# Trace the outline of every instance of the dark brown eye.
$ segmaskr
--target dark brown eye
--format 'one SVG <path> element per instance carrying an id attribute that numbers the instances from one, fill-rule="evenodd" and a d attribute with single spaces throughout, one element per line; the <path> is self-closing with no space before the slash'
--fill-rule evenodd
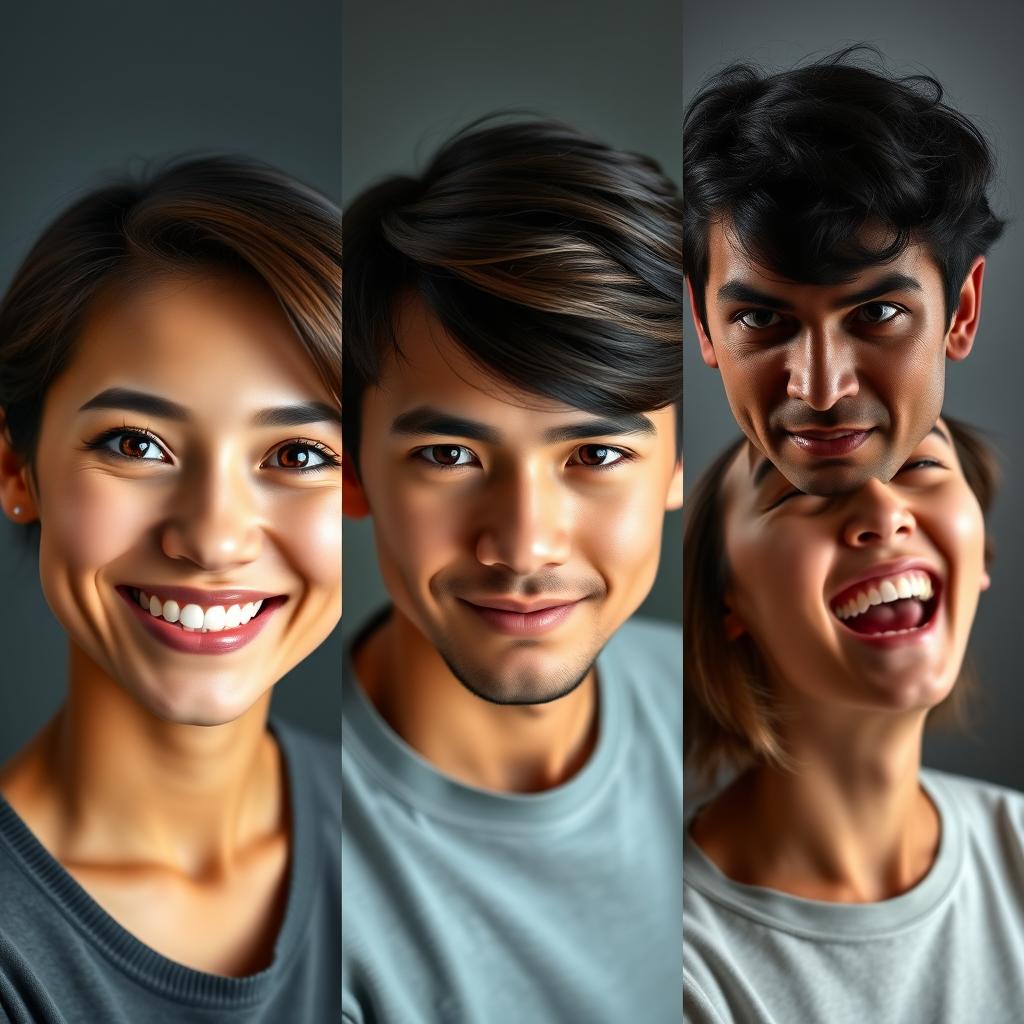
<path id="1" fill-rule="evenodd" d="M 624 453 L 617 448 L 596 444 L 582 445 L 576 450 L 575 460 L 578 464 L 593 468 L 603 468 L 611 466 L 625 458 Z"/>
<path id="2" fill-rule="evenodd" d="M 284 468 L 304 469 L 310 464 L 310 449 L 307 445 L 293 444 L 287 444 L 278 450 L 278 465 Z"/>
<path id="3" fill-rule="evenodd" d="M 118 447 L 120 453 L 126 457 L 138 459 L 145 459 L 151 450 L 156 450 L 152 442 L 143 436 L 129 433 L 120 436 Z"/>
<path id="4" fill-rule="evenodd" d="M 445 468 L 471 465 L 474 460 L 473 452 L 463 446 L 447 444 L 426 447 L 415 453 L 417 457 L 425 461 L 429 464 Z"/>

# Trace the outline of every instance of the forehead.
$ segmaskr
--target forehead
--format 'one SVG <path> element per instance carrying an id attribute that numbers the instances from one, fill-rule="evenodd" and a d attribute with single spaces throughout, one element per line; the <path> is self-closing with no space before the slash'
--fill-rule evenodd
<path id="1" fill-rule="evenodd" d="M 795 306 L 822 304 L 828 305 L 884 276 L 899 274 L 912 278 L 920 284 L 923 292 L 941 297 L 942 281 L 939 268 L 929 248 L 922 243 L 912 243 L 892 261 L 867 266 L 849 278 L 835 283 L 812 283 L 793 281 L 758 263 L 755 257 L 744 249 L 730 221 L 719 219 L 710 225 L 708 237 L 708 260 L 707 293 L 710 305 L 717 303 L 719 290 L 734 281 L 783 299 Z M 877 235 L 877 245 L 885 244 L 885 236 Z M 866 239 L 870 245 L 876 239 L 869 233 Z"/>
<path id="2" fill-rule="evenodd" d="M 524 437 L 538 434 L 553 423 L 593 415 L 578 408 L 517 387 L 476 362 L 452 337 L 418 294 L 405 295 L 396 310 L 394 329 L 401 355 L 388 355 L 378 386 L 369 388 L 363 401 L 365 421 L 383 429 L 386 422 L 412 409 L 428 407 L 494 425 L 511 436 Z M 670 431 L 674 416 L 672 407 L 643 413 L 658 429 L 663 422 Z"/>
<path id="3" fill-rule="evenodd" d="M 111 386 L 157 393 L 189 408 L 225 413 L 230 410 L 275 404 L 298 397 L 326 401 L 330 399 L 311 359 L 307 358 L 290 322 L 271 291 L 259 281 L 228 273 L 201 276 L 168 275 L 110 289 L 96 298 L 90 307 L 69 362 L 52 387 L 68 396 L 92 395 Z"/>

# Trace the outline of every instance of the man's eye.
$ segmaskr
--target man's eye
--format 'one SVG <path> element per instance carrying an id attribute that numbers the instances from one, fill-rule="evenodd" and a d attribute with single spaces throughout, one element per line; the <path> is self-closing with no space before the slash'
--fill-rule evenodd
<path id="1" fill-rule="evenodd" d="M 452 468 L 474 464 L 476 459 L 472 451 L 465 447 L 457 445 L 444 444 L 429 446 L 419 449 L 414 453 L 416 457 L 430 464 L 443 468 Z"/>
<path id="2" fill-rule="evenodd" d="M 873 302 L 860 307 L 855 311 L 854 319 L 871 324 L 880 324 L 890 322 L 903 314 L 903 310 L 894 304 L 881 302 Z"/>
<path id="3" fill-rule="evenodd" d="M 102 451 L 126 460 L 139 461 L 170 462 L 170 457 L 153 436 L 141 430 L 129 430 L 121 429 L 107 432 L 88 444 L 89 448 Z"/>
<path id="4" fill-rule="evenodd" d="M 777 312 L 766 309 L 747 310 L 736 318 L 744 327 L 755 330 L 763 330 L 777 325 L 782 322 L 782 317 Z"/>
<path id="5" fill-rule="evenodd" d="M 620 449 L 598 444 L 588 444 L 576 449 L 570 462 L 576 464 L 594 468 L 603 468 L 612 466 L 626 458 L 626 453 Z"/>
<path id="6" fill-rule="evenodd" d="M 273 468 L 310 472 L 322 469 L 330 465 L 340 465 L 339 458 L 325 446 L 318 442 L 295 440 L 279 446 L 264 465 Z"/>

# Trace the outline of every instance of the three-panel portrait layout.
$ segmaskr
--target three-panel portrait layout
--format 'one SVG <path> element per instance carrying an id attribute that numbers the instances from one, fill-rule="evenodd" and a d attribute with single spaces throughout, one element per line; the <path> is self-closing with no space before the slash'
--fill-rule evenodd
<path id="1" fill-rule="evenodd" d="M 1024 703 L 1013 580 L 1024 575 L 1020 314 L 1015 270 L 1022 265 L 1024 11 L 984 0 L 971 13 L 938 3 L 764 6 L 750 0 L 492 4 L 351 0 L 158 4 L 12 11 L 0 49 L 0 133 L 5 141 L 0 270 L 0 1024 L 1022 1024 L 1024 1013 Z"/>

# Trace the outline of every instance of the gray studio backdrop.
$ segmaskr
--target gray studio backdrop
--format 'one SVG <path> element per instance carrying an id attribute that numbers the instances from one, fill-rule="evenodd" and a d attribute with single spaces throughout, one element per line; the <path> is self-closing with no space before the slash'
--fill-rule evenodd
<path id="1" fill-rule="evenodd" d="M 980 124 L 997 152 L 1001 177 L 994 197 L 997 210 L 1012 221 L 991 255 L 986 273 L 982 319 L 975 349 L 965 362 L 948 366 L 945 410 L 985 429 L 1001 453 L 1006 480 L 990 526 L 998 548 L 991 589 L 982 596 L 972 642 L 981 682 L 974 735 L 930 735 L 926 741 L 926 764 L 1024 789 L 1024 766 L 1019 737 L 1024 701 L 1015 636 L 1020 627 L 1013 580 L 1024 573 L 1024 544 L 1016 527 L 1024 510 L 1024 467 L 1017 455 L 1024 435 L 1019 392 L 1024 378 L 1024 354 L 1020 342 L 1017 272 L 1024 263 L 1024 227 L 1019 216 L 1024 188 L 1024 123 L 1020 116 L 1020 98 L 1024 91 L 1024 71 L 1020 55 L 1024 8 L 997 0 L 978 0 L 967 9 L 955 0 L 917 0 L 901 3 L 879 0 L 823 5 L 812 0 L 767 5 L 748 0 L 684 0 L 683 69 L 684 99 L 688 101 L 708 74 L 735 60 L 754 60 L 769 67 L 789 66 L 811 54 L 820 55 L 855 41 L 875 43 L 899 73 L 930 72 L 944 84 L 949 102 Z M 692 486 L 714 455 L 737 433 L 716 373 L 702 364 L 691 322 L 684 327 L 686 389 L 684 422 L 688 485 Z"/>
<path id="2" fill-rule="evenodd" d="M 682 14 L 679 0 L 642 0 L 628 5 L 615 0 L 522 0 L 506 4 L 461 0 L 427 4 L 406 0 L 348 0 L 343 11 L 343 195 L 345 203 L 386 174 L 415 172 L 447 137 L 474 118 L 501 109 L 523 109 L 559 118 L 613 145 L 651 155 L 675 182 L 681 179 L 680 99 Z M 344 520 L 345 633 L 354 631 L 387 600 L 377 569 L 370 522 Z M 679 622 L 681 617 L 681 514 L 671 512 L 666 520 L 660 573 L 641 614 Z"/>
<path id="3" fill-rule="evenodd" d="M 341 173 L 340 100 L 340 0 L 295 0 L 287 5 L 268 0 L 179 0 L 174 4 L 135 4 L 128 2 L 44 3 L 5 6 L 0 41 L 0 134 L 5 158 L 0 163 L 0 288 L 5 288 L 38 233 L 68 202 L 108 173 L 141 166 L 151 160 L 195 150 L 237 151 L 270 161 L 339 201 Z M 66 638 L 42 598 L 34 558 L 21 553 L 14 526 L 4 518 L 0 526 L 0 761 L 5 760 L 51 716 L 63 694 L 66 675 Z M 282 716 L 329 736 L 340 736 L 340 629 L 278 685 L 273 706 Z"/>

